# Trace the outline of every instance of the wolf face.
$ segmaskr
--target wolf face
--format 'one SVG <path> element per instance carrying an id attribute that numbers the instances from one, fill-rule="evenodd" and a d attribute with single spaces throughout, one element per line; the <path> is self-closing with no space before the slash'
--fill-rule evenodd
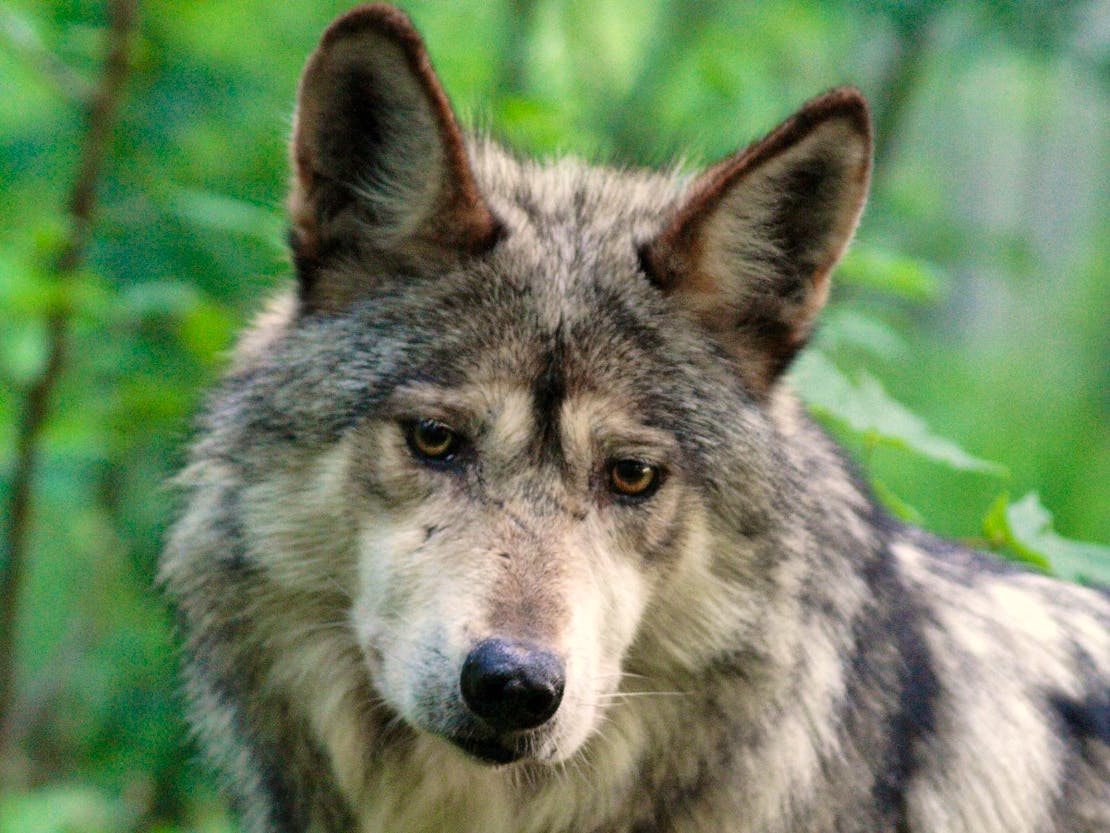
<path id="1" fill-rule="evenodd" d="M 668 644 L 686 666 L 719 647 L 697 641 L 713 631 L 714 606 L 735 610 L 737 598 L 714 599 L 713 536 L 758 535 L 774 485 L 769 426 L 760 404 L 806 335 L 826 292 L 827 276 L 855 226 L 866 189 L 870 147 L 865 107 L 857 92 L 841 89 L 811 103 L 775 134 L 689 183 L 670 176 L 598 170 L 567 162 L 545 169 L 512 159 L 491 143 L 465 143 L 415 33 L 397 12 L 373 6 L 342 17 L 327 31 L 300 84 L 294 144 L 293 249 L 301 283 L 297 316 L 263 349 L 288 355 L 276 391 L 254 399 L 291 438 L 312 474 L 271 449 L 256 482 L 258 529 L 273 527 L 274 496 L 318 495 L 326 505 L 296 512 L 295 535 L 270 537 L 262 564 L 306 594 L 322 576 L 341 585 L 365 673 L 384 705 L 409 727 L 444 739 L 485 762 L 564 761 L 596 733 L 627 672 L 634 673 L 636 641 Z M 247 363 L 256 377 L 275 365 L 263 357 Z M 318 527 L 319 544 L 304 546 L 304 528 Z M 643 625 L 648 607 L 656 634 Z"/>

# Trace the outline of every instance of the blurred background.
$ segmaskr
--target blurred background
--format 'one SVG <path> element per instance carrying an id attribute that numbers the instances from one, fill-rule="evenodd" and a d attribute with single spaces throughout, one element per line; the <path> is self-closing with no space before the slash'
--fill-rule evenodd
<path id="1" fill-rule="evenodd" d="M 690 171 L 758 137 L 814 94 L 844 82 L 859 85 L 872 101 L 878 144 L 873 196 L 815 346 L 795 370 L 795 383 L 827 424 L 852 448 L 888 507 L 933 529 L 1026 560 L 1074 580 L 1110 579 L 1110 219 L 1110 3 L 871 0 L 757 3 L 686 0 L 454 0 L 403 3 L 423 32 L 442 80 L 464 120 L 536 155 L 567 153 L 627 165 L 682 162 Z M 167 480 L 179 464 L 202 393 L 221 370 L 235 330 L 288 279 L 282 206 L 287 178 L 286 144 L 297 74 L 323 28 L 347 3 L 302 0 L 141 3 L 131 24 L 126 1 L 7 0 L 0 11 L 0 547 L 0 832 L 234 830 L 209 778 L 197 764 L 180 715 L 170 614 L 153 588 L 157 554 L 175 502 Z"/>

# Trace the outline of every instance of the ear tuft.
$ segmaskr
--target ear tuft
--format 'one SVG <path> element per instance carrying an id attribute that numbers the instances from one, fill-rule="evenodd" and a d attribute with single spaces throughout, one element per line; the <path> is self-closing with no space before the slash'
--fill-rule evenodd
<path id="1" fill-rule="evenodd" d="M 351 249 L 370 250 L 384 259 L 402 260 L 407 256 L 444 257 L 480 251 L 496 240 L 500 227 L 480 195 L 468 159 L 464 138 L 418 33 L 403 12 L 388 6 L 372 5 L 356 8 L 332 22 L 308 61 L 300 84 L 291 154 L 294 178 L 290 199 L 294 259 L 301 279 L 302 297 L 308 308 L 335 308 L 350 302 L 358 288 L 347 285 L 320 286 L 320 273 L 335 257 Z"/>
<path id="2" fill-rule="evenodd" d="M 666 228 L 642 250 L 641 259 L 651 280 L 685 307 L 739 358 L 753 389 L 765 394 L 805 342 L 828 293 L 830 273 L 850 241 L 866 199 L 871 163 L 871 128 L 866 101 L 855 88 L 839 88 L 809 102 L 765 138 L 708 169 L 694 184 Z"/>

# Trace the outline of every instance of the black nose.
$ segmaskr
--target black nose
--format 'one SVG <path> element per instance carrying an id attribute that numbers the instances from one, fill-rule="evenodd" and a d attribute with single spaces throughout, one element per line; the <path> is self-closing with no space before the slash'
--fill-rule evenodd
<path id="1" fill-rule="evenodd" d="M 565 671 L 562 662 L 553 654 L 528 643 L 492 638 L 479 643 L 468 655 L 461 673 L 461 692 L 468 708 L 498 731 L 524 730 L 536 727 L 547 721 L 556 711 L 561 701 L 565 683 Z"/>

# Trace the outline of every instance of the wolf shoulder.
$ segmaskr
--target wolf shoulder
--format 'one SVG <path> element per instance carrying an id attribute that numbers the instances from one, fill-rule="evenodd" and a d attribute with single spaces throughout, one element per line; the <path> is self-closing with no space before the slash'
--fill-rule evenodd
<path id="1" fill-rule="evenodd" d="M 938 688 L 932 710 L 932 735 L 916 745 L 917 775 L 906 795 L 908 818 L 918 820 L 914 830 L 990 829 L 1095 833 L 1110 830 L 1110 591 L 1065 583 L 952 543 L 907 526 L 896 531 L 889 548 L 910 601 Z"/>

